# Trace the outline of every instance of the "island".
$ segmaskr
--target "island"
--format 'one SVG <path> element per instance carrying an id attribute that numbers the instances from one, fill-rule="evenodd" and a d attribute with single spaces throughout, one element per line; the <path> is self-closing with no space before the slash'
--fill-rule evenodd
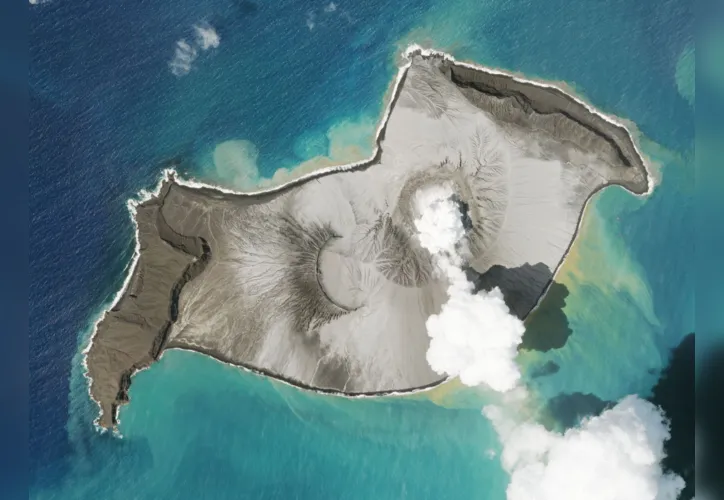
<path id="1" fill-rule="evenodd" d="M 466 232 L 466 272 L 481 289 L 499 286 L 511 311 L 523 320 L 543 297 L 575 237 L 585 206 L 595 192 L 614 183 L 640 196 L 648 193 L 653 185 L 645 162 L 627 128 L 556 85 L 458 61 L 443 53 L 411 47 L 406 54 L 377 133 L 375 153 L 368 161 L 321 170 L 263 192 L 241 193 L 181 179 L 168 169 L 154 192 L 132 207 L 138 248 L 122 291 L 97 324 L 85 356 L 90 395 L 100 408 L 98 426 L 114 428 L 119 406 L 127 402 L 132 375 L 160 358 L 165 349 L 188 349 L 309 389 L 354 397 L 414 391 L 439 384 L 444 378 L 431 370 L 425 358 L 429 341 L 424 322 L 446 302 L 446 284 L 416 237 L 414 195 L 420 189 L 435 183 L 451 183 L 464 216 Z"/>

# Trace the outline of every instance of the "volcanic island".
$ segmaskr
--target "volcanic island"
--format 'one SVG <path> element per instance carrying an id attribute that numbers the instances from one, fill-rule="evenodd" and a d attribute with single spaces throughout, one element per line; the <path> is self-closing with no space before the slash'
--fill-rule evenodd
<path id="1" fill-rule="evenodd" d="M 529 80 L 505 72 L 458 62 L 446 54 L 413 47 L 408 50 L 377 133 L 375 155 L 365 162 L 322 170 L 260 193 L 239 193 L 182 180 L 167 170 L 154 193 L 132 208 L 137 231 L 137 252 L 122 290 L 97 324 L 85 356 L 91 396 L 100 407 L 99 426 L 115 428 L 119 405 L 127 403 L 132 374 L 153 364 L 165 350 L 181 347 L 309 389 L 349 396 L 376 395 L 411 391 L 439 384 L 445 378 L 431 370 L 425 358 L 430 341 L 424 322 L 446 302 L 446 280 L 434 272 L 431 256 L 416 238 L 414 194 L 430 184 L 452 184 L 465 221 L 467 249 L 466 272 L 480 290 L 499 286 L 512 313 L 524 320 L 545 293 L 573 242 L 586 202 L 604 186 L 619 185 L 637 195 L 648 194 L 652 180 L 628 128 L 553 84 Z"/>

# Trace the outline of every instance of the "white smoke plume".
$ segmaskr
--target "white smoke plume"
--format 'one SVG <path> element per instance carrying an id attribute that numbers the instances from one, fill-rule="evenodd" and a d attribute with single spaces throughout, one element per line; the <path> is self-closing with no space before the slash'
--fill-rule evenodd
<path id="1" fill-rule="evenodd" d="M 428 334 L 431 339 L 426 360 L 436 373 L 459 377 L 462 383 L 471 386 L 483 383 L 497 391 L 504 392 L 513 389 L 520 379 L 520 372 L 514 360 L 524 331 L 523 323 L 510 313 L 498 287 L 489 292 L 473 293 L 473 288 L 461 267 L 465 232 L 462 222 L 462 214 L 453 198 L 454 192 L 450 184 L 432 186 L 417 192 L 415 199 L 418 216 L 415 223 L 421 245 L 431 253 L 438 269 L 448 280 L 448 301 L 443 305 L 439 314 L 430 316 L 426 324 Z"/>
<path id="2" fill-rule="evenodd" d="M 676 500 L 684 486 L 682 477 L 662 472 L 661 461 L 664 457 L 664 442 L 670 438 L 668 423 L 658 407 L 635 396 L 626 397 L 614 407 L 562 434 L 549 431 L 535 422 L 516 423 L 528 397 L 527 390 L 518 384 L 521 374 L 514 361 L 524 330 L 522 322 L 510 314 L 499 289 L 475 294 L 462 269 L 465 231 L 451 184 L 427 188 L 416 193 L 417 228 L 421 245 L 432 254 L 438 269 L 448 280 L 448 301 L 442 306 L 440 314 L 429 317 L 426 326 L 431 340 L 426 359 L 436 373 L 458 376 L 465 385 L 486 384 L 494 390 L 505 393 L 503 407 L 491 406 L 484 408 L 483 413 L 493 423 L 503 446 L 501 461 L 511 477 L 507 492 L 507 500 Z"/>
<path id="3" fill-rule="evenodd" d="M 664 442 L 670 438 L 668 423 L 659 407 L 635 396 L 627 396 L 614 407 L 605 411 L 599 416 L 585 420 L 579 428 L 570 429 L 563 434 L 552 432 L 535 423 L 516 424 L 500 407 L 488 406 L 483 411 L 496 428 L 503 446 L 502 463 L 511 476 L 507 492 L 507 500 L 675 500 L 685 485 L 683 479 L 677 475 L 664 473 L 660 464 L 665 455 Z"/>

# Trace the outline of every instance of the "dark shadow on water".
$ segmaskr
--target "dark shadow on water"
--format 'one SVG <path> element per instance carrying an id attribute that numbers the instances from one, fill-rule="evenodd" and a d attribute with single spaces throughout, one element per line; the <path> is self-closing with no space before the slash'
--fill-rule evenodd
<path id="1" fill-rule="evenodd" d="M 527 263 L 521 267 L 509 268 L 499 265 L 495 265 L 482 274 L 467 268 L 468 278 L 475 284 L 475 291 L 484 290 L 488 291 L 497 286 L 503 294 L 506 303 L 513 314 L 522 319 L 526 317 L 537 303 L 538 299 L 552 279 L 552 272 L 545 264 L 541 263 L 533 265 Z"/>
<path id="2" fill-rule="evenodd" d="M 563 310 L 566 304 L 565 300 L 569 294 L 567 287 L 553 281 L 540 305 L 526 320 L 526 330 L 521 345 L 521 349 L 540 351 L 544 352 L 553 349 L 558 349 L 563 347 L 572 333 L 568 320 Z"/>
<path id="3" fill-rule="evenodd" d="M 598 416 L 606 409 L 612 407 L 615 403 L 605 401 L 592 394 L 578 393 L 561 394 L 556 396 L 549 400 L 546 407 L 546 411 L 548 415 L 554 422 L 546 422 L 546 427 L 550 430 L 554 428 L 561 430 L 567 429 L 578 426 L 583 419 L 589 417 Z"/>
<path id="4" fill-rule="evenodd" d="M 259 11 L 259 6 L 255 3 L 251 1 L 247 0 L 237 0 L 232 3 L 240 15 L 246 16 L 255 14 Z"/>
<path id="5" fill-rule="evenodd" d="M 532 371 L 531 378 L 537 378 L 552 375 L 560 371 L 560 366 L 553 361 L 547 361 L 546 363 Z"/>
<path id="6" fill-rule="evenodd" d="M 495 287 L 499 287 L 511 312 L 526 322 L 526 329 L 521 346 L 522 349 L 544 351 L 563 347 L 572 332 L 563 309 L 569 293 L 567 287 L 552 280 L 553 274 L 549 267 L 542 263 L 533 265 L 529 264 L 514 268 L 508 268 L 498 265 L 493 266 L 482 275 L 471 268 L 465 268 L 468 279 L 474 284 L 476 292 L 482 290 L 488 291 Z M 537 308 L 530 313 L 547 287 L 547 292 Z"/>
<path id="7" fill-rule="evenodd" d="M 698 439 L 696 466 L 696 480 L 699 493 L 707 493 L 710 498 L 722 498 L 724 494 L 724 431 L 722 415 L 724 415 L 724 392 L 721 388 L 724 384 L 724 345 L 724 335 L 720 335 L 721 342 L 705 354 L 696 374 L 695 391 L 695 420 Z M 672 421 L 672 428 L 680 424 Z"/>
<path id="8" fill-rule="evenodd" d="M 693 333 L 686 336 L 678 346 L 672 350 L 667 368 L 663 370 L 649 400 L 662 408 L 670 422 L 671 437 L 665 444 L 666 457 L 663 461 L 664 469 L 680 475 L 686 481 L 686 487 L 678 500 L 690 500 L 694 497 L 695 469 L 695 415 L 705 452 L 699 471 L 700 482 L 709 484 L 712 491 L 724 491 L 724 483 L 720 472 L 724 463 L 722 456 L 724 442 L 721 423 L 724 410 L 721 385 L 724 380 L 724 351 L 712 357 L 695 391 L 695 342 Z M 582 419 L 599 415 L 605 410 L 614 406 L 615 402 L 605 401 L 592 394 L 572 393 L 557 395 L 549 400 L 545 409 L 543 423 L 550 430 L 562 431 L 579 425 Z M 547 365 L 543 365 L 538 371 L 542 373 Z"/>
<path id="9" fill-rule="evenodd" d="M 670 421 L 671 438 L 665 445 L 666 457 L 663 462 L 665 469 L 673 471 L 683 477 L 687 485 L 679 500 L 690 500 L 694 495 L 695 423 L 695 406 L 696 402 L 695 385 L 695 335 L 691 333 L 685 337 L 677 347 L 673 349 L 670 355 L 668 366 L 663 370 L 649 400 L 653 403 L 661 407 Z M 721 412 L 716 417 L 720 427 L 721 421 Z M 721 388 L 717 388 L 721 395 Z"/>

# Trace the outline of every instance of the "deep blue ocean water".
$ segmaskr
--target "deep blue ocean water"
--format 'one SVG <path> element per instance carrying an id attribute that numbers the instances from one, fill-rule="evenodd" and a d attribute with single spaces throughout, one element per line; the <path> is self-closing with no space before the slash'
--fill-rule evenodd
<path id="1" fill-rule="evenodd" d="M 31 268 L 30 324 L 31 406 L 30 412 L 31 498 L 502 498 L 506 476 L 486 453 L 498 445 L 475 405 L 445 407 L 426 400 L 342 401 L 294 391 L 193 354 L 169 352 L 157 366 L 136 376 L 131 391 L 132 404 L 121 413 L 123 440 L 95 433 L 78 355 L 94 318 L 119 287 L 133 250 L 132 228 L 124 200 L 155 183 L 163 163 L 174 158 L 188 175 L 229 183 L 204 162 L 217 144 L 229 140 L 248 140 L 258 148 L 257 169 L 265 177 L 317 155 L 333 156 L 334 141 L 365 143 L 383 106 L 383 97 L 395 73 L 395 54 L 412 40 L 451 52 L 458 57 L 564 82 L 600 108 L 636 123 L 644 136 L 645 151 L 659 162 L 662 182 L 648 201 L 611 189 L 598 197 L 591 220 L 591 244 L 581 250 L 583 264 L 571 271 L 571 295 L 566 310 L 574 329 L 570 346 L 530 359 L 532 365 L 554 359 L 562 371 L 537 382 L 541 395 L 580 391 L 611 399 L 650 389 L 670 350 L 693 326 L 693 284 L 687 269 L 693 254 L 693 231 L 688 221 L 693 209 L 693 110 L 677 86 L 676 65 L 692 38 L 692 5 L 684 0 L 533 2 L 529 0 L 386 2 L 336 2 L 336 9 L 326 13 L 327 2 L 217 0 L 158 2 L 77 2 L 56 0 L 31 8 L 30 122 Z M 194 24 L 213 25 L 221 39 L 218 48 L 199 52 L 188 74 L 176 77 L 168 68 L 178 40 L 194 40 Z M 613 287 L 597 281 L 598 264 L 625 267 L 631 281 Z M 581 351 L 601 378 L 581 377 Z M 600 310 L 615 315 L 617 322 L 604 322 Z M 348 132 L 334 134 L 345 123 Z"/>

